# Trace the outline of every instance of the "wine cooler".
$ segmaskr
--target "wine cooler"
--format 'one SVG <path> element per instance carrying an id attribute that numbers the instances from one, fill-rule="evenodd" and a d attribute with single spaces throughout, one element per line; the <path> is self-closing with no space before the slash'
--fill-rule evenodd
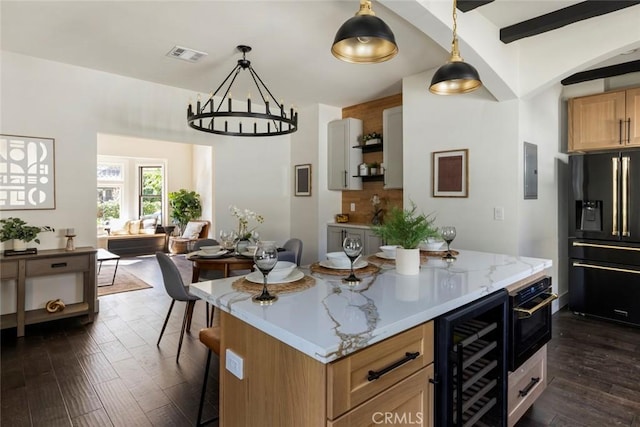
<path id="1" fill-rule="evenodd" d="M 458 427 L 483 426 L 498 427 L 507 425 L 507 353 L 506 340 L 508 328 L 508 293 L 502 290 L 445 314 L 436 320 L 436 410 L 437 426 L 454 426 Z"/>

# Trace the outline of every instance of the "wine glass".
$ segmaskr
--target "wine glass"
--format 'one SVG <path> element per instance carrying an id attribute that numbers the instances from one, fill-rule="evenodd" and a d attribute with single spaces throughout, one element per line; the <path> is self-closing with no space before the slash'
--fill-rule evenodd
<path id="1" fill-rule="evenodd" d="M 262 293 L 252 297 L 252 301 L 260 304 L 261 305 L 269 305 L 276 301 L 278 297 L 269 293 L 267 287 L 268 275 L 274 268 L 278 260 L 278 254 L 275 242 L 259 241 L 254 255 L 254 260 L 256 267 L 262 272 L 264 278 Z"/>
<path id="2" fill-rule="evenodd" d="M 361 279 L 357 278 L 354 273 L 354 267 L 353 269 L 354 262 L 360 255 L 363 249 L 363 245 L 361 240 L 359 236 L 349 235 L 343 240 L 343 249 L 345 253 L 350 260 L 351 264 L 351 270 L 350 274 L 347 278 L 343 279 L 344 282 L 349 283 L 355 283 L 360 282 Z"/>
<path id="3" fill-rule="evenodd" d="M 220 240 L 222 248 L 229 251 L 229 250 L 233 250 L 235 245 L 236 233 L 235 231 L 221 230 L 220 233 Z"/>
<path id="4" fill-rule="evenodd" d="M 447 244 L 447 252 L 443 259 L 449 262 L 457 260 L 452 254 L 450 248 L 450 243 L 455 239 L 456 235 L 456 228 L 452 226 L 443 226 L 440 230 L 441 235 L 443 239 Z"/>

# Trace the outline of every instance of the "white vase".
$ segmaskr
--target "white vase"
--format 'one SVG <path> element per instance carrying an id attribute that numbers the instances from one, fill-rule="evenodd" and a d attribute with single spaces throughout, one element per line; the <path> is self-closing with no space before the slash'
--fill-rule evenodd
<path id="1" fill-rule="evenodd" d="M 411 249 L 397 248 L 396 251 L 395 263 L 396 265 L 396 273 L 404 275 L 418 275 L 420 268 L 420 253 L 419 248 Z"/>
<path id="2" fill-rule="evenodd" d="M 16 251 L 25 251 L 27 248 L 27 242 L 23 240 L 15 239 L 13 239 L 13 250 Z"/>

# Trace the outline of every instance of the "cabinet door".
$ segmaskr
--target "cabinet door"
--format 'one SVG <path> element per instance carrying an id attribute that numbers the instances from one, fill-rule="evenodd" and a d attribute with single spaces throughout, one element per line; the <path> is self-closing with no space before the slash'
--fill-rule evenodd
<path id="1" fill-rule="evenodd" d="M 434 377 L 434 365 L 430 364 L 419 371 L 391 387 L 334 421 L 328 421 L 327 427 L 336 427 L 391 425 L 404 425 L 432 427 L 434 423 L 433 414 L 433 387 L 430 382 Z"/>
<path id="2" fill-rule="evenodd" d="M 328 124 L 328 190 L 342 190 L 347 188 L 347 174 L 346 143 L 348 131 L 348 123 L 342 120 L 333 121 Z"/>
<path id="3" fill-rule="evenodd" d="M 624 141 L 625 128 L 625 91 L 619 91 L 577 98 L 569 100 L 569 151 L 586 151 L 615 148 L 621 147 Z"/>
<path id="4" fill-rule="evenodd" d="M 380 251 L 379 247 L 383 245 L 382 239 L 374 234 L 372 230 L 367 230 L 365 234 L 365 240 L 363 254 L 374 254 Z"/>
<path id="5" fill-rule="evenodd" d="M 627 146 L 640 146 L 640 88 L 626 90 L 626 115 L 627 122 L 626 124 Z"/>
<path id="6" fill-rule="evenodd" d="M 384 189 L 401 189 L 403 186 L 403 119 L 402 106 L 383 110 L 383 141 L 384 145 L 383 154 L 383 162 L 385 167 L 384 180 Z"/>
<path id="7" fill-rule="evenodd" d="M 362 161 L 362 150 L 359 148 L 353 148 L 358 146 L 358 139 L 362 133 L 362 121 L 358 119 L 349 118 L 340 120 L 333 121 L 328 124 L 328 190 L 358 190 L 362 189 L 362 182 L 358 175 L 358 166 Z"/>
<path id="8" fill-rule="evenodd" d="M 342 251 L 342 242 L 345 236 L 345 232 L 344 228 L 338 227 L 328 226 L 327 245 L 327 252 L 337 252 Z"/>

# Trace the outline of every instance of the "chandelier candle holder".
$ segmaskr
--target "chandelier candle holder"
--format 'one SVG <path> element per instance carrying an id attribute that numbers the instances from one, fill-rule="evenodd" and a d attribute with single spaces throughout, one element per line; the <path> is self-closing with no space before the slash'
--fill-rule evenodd
<path id="1" fill-rule="evenodd" d="M 221 135 L 255 137 L 285 135 L 297 131 L 298 125 L 298 114 L 292 106 L 287 111 L 282 100 L 278 101 L 253 68 L 250 61 L 246 59 L 246 53 L 251 51 L 251 47 L 244 45 L 240 45 L 236 48 L 242 52 L 242 57 L 225 79 L 203 104 L 199 94 L 194 111 L 193 106 L 190 102 L 186 113 L 189 126 L 200 131 Z M 264 106 L 263 111 L 253 111 L 250 93 L 247 97 L 247 110 L 234 109 L 230 90 L 239 74 L 245 70 L 249 72 Z M 249 121 L 249 125 L 243 129 L 242 119 Z M 229 119 L 238 119 L 237 128 L 235 121 L 230 126 Z M 215 96 L 220 96 L 220 102 L 216 105 Z M 235 131 L 230 127 L 236 127 Z M 226 110 L 222 107 L 226 105 Z"/>

